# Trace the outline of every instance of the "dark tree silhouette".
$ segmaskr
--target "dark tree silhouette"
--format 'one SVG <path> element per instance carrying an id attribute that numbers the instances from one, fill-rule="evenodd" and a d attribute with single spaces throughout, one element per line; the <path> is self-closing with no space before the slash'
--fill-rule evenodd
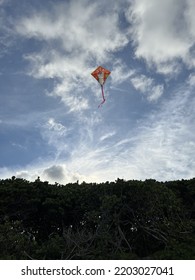
<path id="1" fill-rule="evenodd" d="M 195 259 L 195 253 L 195 220 L 195 179 L 165 182 L 158 182 L 151 179 L 143 181 L 125 181 L 119 178 L 114 182 L 107 182 L 99 184 L 76 183 L 64 185 L 56 184 L 52 185 L 47 182 L 42 182 L 39 178 L 33 182 L 13 177 L 10 179 L 0 180 L 0 259 Z"/>

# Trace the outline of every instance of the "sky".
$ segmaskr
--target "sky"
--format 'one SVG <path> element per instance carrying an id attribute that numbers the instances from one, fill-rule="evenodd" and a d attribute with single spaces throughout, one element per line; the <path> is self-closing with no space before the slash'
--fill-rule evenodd
<path id="1" fill-rule="evenodd" d="M 63 184 L 74 182 L 98 182 L 113 181 L 119 178 L 126 180 L 143 180 L 151 178 L 160 181 L 187 179 L 193 178 L 195 174 L 195 27 L 195 0 L 167 0 L 161 1 L 149 0 L 78 0 L 0 0 L 0 178 L 20 177 L 32 181 L 39 176 L 41 180 Z M 100 85 L 90 74 L 100 65 L 112 71 L 104 86 L 106 101 L 101 108 L 97 107 L 102 101 Z"/>

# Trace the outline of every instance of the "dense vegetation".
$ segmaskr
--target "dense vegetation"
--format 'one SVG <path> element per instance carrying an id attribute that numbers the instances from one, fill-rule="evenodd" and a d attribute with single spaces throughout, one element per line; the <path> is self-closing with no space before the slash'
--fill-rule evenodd
<path id="1" fill-rule="evenodd" d="M 52 185 L 47 182 L 41 182 L 39 178 L 33 182 L 29 182 L 23 179 L 13 178 L 0 181 L 0 259 L 195 259 L 195 233 L 194 229 L 195 223 L 195 179 L 167 182 L 158 182 L 154 180 L 138 181 L 126 181 L 119 179 L 114 182 L 108 182 L 99 184 L 75 183 L 64 185 Z"/>

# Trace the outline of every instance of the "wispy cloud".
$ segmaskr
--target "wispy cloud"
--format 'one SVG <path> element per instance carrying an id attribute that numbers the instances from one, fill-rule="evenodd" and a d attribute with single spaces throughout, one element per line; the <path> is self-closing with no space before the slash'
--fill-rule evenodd
<path id="1" fill-rule="evenodd" d="M 188 78 L 187 82 L 190 86 L 194 87 L 195 85 L 195 73 L 191 73 Z"/>
<path id="2" fill-rule="evenodd" d="M 112 81 L 113 86 L 116 86 L 121 84 L 130 79 L 135 72 L 135 70 L 133 69 L 129 69 L 125 63 L 118 59 L 118 61 L 117 59 L 113 65 L 112 76 L 111 75 Z"/>
<path id="3" fill-rule="evenodd" d="M 136 90 L 137 90 L 146 95 L 146 98 L 150 101 L 155 101 L 159 99 L 163 93 L 164 89 L 164 86 L 161 84 L 159 85 L 155 83 L 154 79 L 146 77 L 146 76 L 142 74 L 143 75 L 135 75 L 135 76 L 131 78 L 131 81 Z"/>
<path id="4" fill-rule="evenodd" d="M 195 161 L 194 162 L 193 152 L 195 149 L 195 138 L 193 132 L 194 128 L 193 113 L 193 108 L 195 101 L 193 94 L 189 92 L 186 88 L 184 88 L 177 91 L 172 98 L 172 100 L 165 102 L 160 111 L 151 115 L 149 118 L 140 129 L 139 137 L 137 140 L 137 144 L 132 155 L 134 159 L 135 165 L 141 172 L 142 176 L 146 178 L 150 175 L 150 177 L 166 180 L 186 177 L 189 178 L 194 175 Z"/>
<path id="5" fill-rule="evenodd" d="M 39 127 L 40 128 L 40 132 L 45 143 L 50 146 L 51 152 L 55 155 L 54 160 L 59 159 L 59 158 L 62 154 L 68 156 L 69 152 L 69 148 L 66 140 L 69 136 L 71 132 L 71 128 L 70 127 L 68 128 L 64 125 L 59 122 L 58 122 L 53 118 L 49 118 L 44 124 Z M 52 151 L 53 149 L 53 153 Z"/>
<path id="6" fill-rule="evenodd" d="M 117 133 L 114 131 L 110 132 L 109 132 L 105 134 L 100 137 L 100 141 L 104 141 L 107 140 L 111 137 L 115 135 Z"/>

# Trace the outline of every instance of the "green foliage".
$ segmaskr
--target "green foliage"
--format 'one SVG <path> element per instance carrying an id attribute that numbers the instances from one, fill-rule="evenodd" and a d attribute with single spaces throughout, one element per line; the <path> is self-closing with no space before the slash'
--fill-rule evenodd
<path id="1" fill-rule="evenodd" d="M 84 182 L 82 184 L 52 185 L 47 182 L 41 182 L 39 178 L 35 182 L 31 182 L 13 177 L 10 179 L 0 180 L 0 259 L 195 259 L 195 235 L 195 179 L 161 183 L 154 180 L 138 181 L 125 181 L 119 178 L 114 182 L 109 182 L 98 184 L 88 184 Z"/>

